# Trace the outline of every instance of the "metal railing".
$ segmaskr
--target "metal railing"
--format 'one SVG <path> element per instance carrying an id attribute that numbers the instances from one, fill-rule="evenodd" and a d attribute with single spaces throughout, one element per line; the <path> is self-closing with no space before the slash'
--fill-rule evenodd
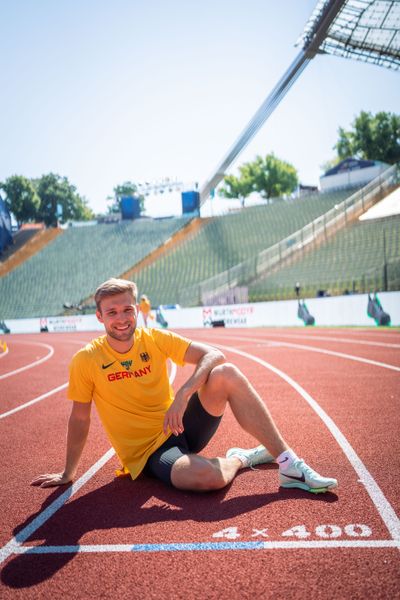
<path id="1" fill-rule="evenodd" d="M 229 289 L 239 286 L 243 286 L 275 269 L 298 253 L 334 233 L 362 214 L 386 195 L 386 191 L 400 182 L 400 165 L 396 164 L 386 169 L 366 185 L 335 206 L 324 214 L 318 217 L 302 228 L 255 256 L 242 262 L 227 270 L 197 284 L 185 288 L 180 292 L 179 301 L 182 306 L 192 306 L 201 305 L 203 298 L 226 293 Z"/>
<path id="2" fill-rule="evenodd" d="M 384 264 L 365 271 L 361 271 L 359 275 L 350 275 L 328 279 L 324 279 L 318 278 L 317 282 L 303 282 L 301 288 L 301 297 L 305 298 L 321 296 L 328 296 L 400 290 L 400 259 L 393 259 Z M 282 283 L 273 285 L 270 289 L 258 291 L 249 291 L 249 302 L 272 301 L 294 299 L 297 297 L 293 284 Z"/>

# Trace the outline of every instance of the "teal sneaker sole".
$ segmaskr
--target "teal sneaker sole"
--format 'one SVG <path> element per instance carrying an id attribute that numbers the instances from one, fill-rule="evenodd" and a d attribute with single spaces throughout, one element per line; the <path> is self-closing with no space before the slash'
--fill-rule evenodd
<path id="1" fill-rule="evenodd" d="M 321 488 L 311 488 L 305 484 L 299 483 L 288 483 L 286 484 L 279 484 L 284 488 L 293 488 L 302 489 L 309 492 L 316 494 L 323 493 L 330 491 L 330 488 L 325 487 Z"/>

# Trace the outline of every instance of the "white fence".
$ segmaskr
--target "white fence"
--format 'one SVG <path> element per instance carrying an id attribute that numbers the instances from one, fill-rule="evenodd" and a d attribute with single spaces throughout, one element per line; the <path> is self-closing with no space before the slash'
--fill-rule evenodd
<path id="1" fill-rule="evenodd" d="M 298 300 L 293 300 L 188 308 L 163 310 L 163 317 L 169 329 L 196 328 L 212 327 L 214 322 L 223 321 L 226 327 L 269 327 L 306 326 L 298 314 Z M 322 298 L 305 298 L 306 306 L 310 314 L 314 317 L 316 326 L 365 326 L 376 327 L 377 323 L 368 314 L 368 293 Z M 42 319 L 7 320 L 0 323 L 0 341 L 4 341 L 8 338 L 1 326 L 6 326 L 9 333 L 37 333 L 41 331 L 56 332 L 78 332 L 83 331 L 104 332 L 103 326 L 94 315 L 81 315 L 79 316 L 53 317 Z M 400 292 L 383 292 L 377 295 L 383 310 L 390 315 L 391 326 L 400 326 Z M 151 325 L 161 327 L 154 319 Z"/>

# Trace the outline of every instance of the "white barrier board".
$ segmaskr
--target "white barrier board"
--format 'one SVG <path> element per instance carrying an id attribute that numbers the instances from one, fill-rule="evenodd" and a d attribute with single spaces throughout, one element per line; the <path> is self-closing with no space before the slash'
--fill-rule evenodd
<path id="1" fill-rule="evenodd" d="M 225 327 L 239 328 L 244 327 L 272 327 L 305 326 L 305 320 L 299 314 L 299 304 L 297 300 L 267 302 L 163 310 L 163 316 L 170 329 L 211 327 L 218 322 L 223 322 Z M 368 294 L 352 295 L 305 299 L 305 305 L 308 312 L 314 319 L 315 326 L 366 326 L 377 327 L 377 322 L 367 314 Z M 56 332 L 104 331 L 103 325 L 97 320 L 96 315 L 63 316 L 26 319 L 10 319 L 0 323 L 0 335 L 7 333 L 37 333 L 41 331 Z M 377 295 L 384 311 L 390 315 L 391 326 L 400 326 L 400 292 L 382 292 Z M 154 319 L 149 319 L 149 326 L 161 327 Z M 138 326 L 144 326 L 143 317 L 139 315 Z M 6 329 L 2 329 L 3 322 Z"/>

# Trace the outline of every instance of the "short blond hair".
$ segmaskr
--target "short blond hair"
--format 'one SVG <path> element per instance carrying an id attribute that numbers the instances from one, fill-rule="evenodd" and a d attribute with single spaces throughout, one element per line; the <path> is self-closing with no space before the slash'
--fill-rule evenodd
<path id="1" fill-rule="evenodd" d="M 132 281 L 121 279 L 115 278 L 111 278 L 101 284 L 97 289 L 95 293 L 94 298 L 96 305 L 97 310 L 101 313 L 101 308 L 100 304 L 102 299 L 122 293 L 129 292 L 132 294 L 134 302 L 136 305 L 138 292 L 136 284 Z"/>

